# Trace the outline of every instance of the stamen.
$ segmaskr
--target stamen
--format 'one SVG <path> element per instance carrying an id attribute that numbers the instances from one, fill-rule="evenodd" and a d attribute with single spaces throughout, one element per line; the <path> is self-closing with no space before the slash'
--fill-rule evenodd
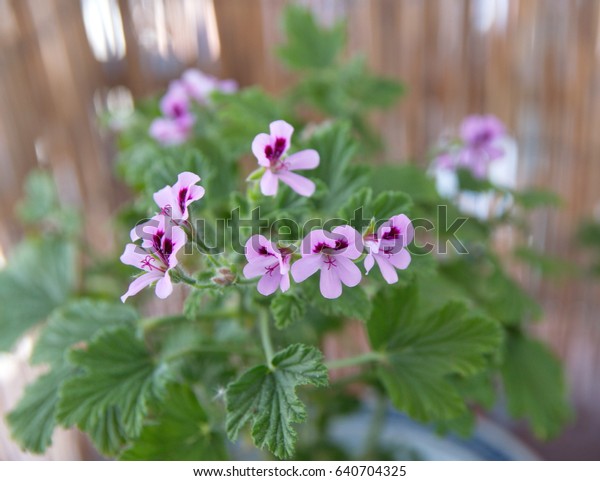
<path id="1" fill-rule="evenodd" d="M 337 267 L 337 265 L 335 259 L 331 256 L 327 255 L 325 261 L 324 261 L 328 266 L 328 270 L 329 270 L 333 267 Z"/>

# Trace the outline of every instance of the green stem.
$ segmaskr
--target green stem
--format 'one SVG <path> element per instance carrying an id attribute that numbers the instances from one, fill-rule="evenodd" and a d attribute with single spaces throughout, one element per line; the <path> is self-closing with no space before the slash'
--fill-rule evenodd
<path id="1" fill-rule="evenodd" d="M 376 402 L 367 435 L 365 439 L 364 453 L 363 458 L 367 460 L 374 459 L 377 453 L 380 441 L 381 432 L 385 424 L 387 409 L 387 398 L 380 393 L 378 393 Z"/>
<path id="2" fill-rule="evenodd" d="M 333 360 L 326 363 L 326 367 L 330 370 L 343 368 L 355 366 L 373 362 L 377 362 L 384 359 L 384 355 L 378 352 L 373 351 L 366 353 L 353 357 Z"/>
<path id="3" fill-rule="evenodd" d="M 265 311 L 260 315 L 259 326 L 261 339 L 268 367 L 272 370 L 274 369 L 272 362 L 272 360 L 274 353 L 271 340 L 269 326 L 269 317 L 267 311 Z"/>
<path id="4" fill-rule="evenodd" d="M 144 332 L 147 332 L 152 330 L 163 325 L 183 321 L 187 319 L 184 315 L 172 315 L 174 316 L 169 316 L 149 318 L 143 319 L 140 321 L 140 325 Z"/>

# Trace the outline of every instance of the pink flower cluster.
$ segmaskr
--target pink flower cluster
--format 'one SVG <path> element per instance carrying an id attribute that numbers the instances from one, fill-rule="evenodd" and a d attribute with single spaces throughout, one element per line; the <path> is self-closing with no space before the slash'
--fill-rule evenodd
<path id="1" fill-rule="evenodd" d="M 154 120 L 150 127 L 149 132 L 152 137 L 163 145 L 179 145 L 187 140 L 195 123 L 195 117 L 191 111 L 192 100 L 202 105 L 207 103 L 213 90 L 228 93 L 237 91 L 237 83 L 232 80 L 220 80 L 195 69 L 190 69 L 183 73 L 181 79 L 172 81 L 165 95 L 161 100 L 160 107 L 163 116 Z"/>
<path id="2" fill-rule="evenodd" d="M 348 225 L 336 227 L 330 232 L 321 229 L 312 231 L 301 242 L 301 258 L 290 264 L 293 253 L 292 249 L 279 247 L 261 235 L 255 235 L 249 238 L 245 247 L 246 258 L 248 262 L 243 271 L 247 278 L 261 277 L 258 283 L 258 291 L 264 295 L 270 295 L 279 288 L 283 293 L 290 288 L 290 271 L 294 280 L 299 284 L 320 270 L 320 290 L 323 297 L 331 299 L 338 298 L 342 293 L 342 284 L 352 288 L 360 283 L 362 276 L 360 269 L 354 263 L 366 249 L 364 264 L 367 275 L 376 262 L 385 280 L 390 284 L 398 281 L 396 269 L 406 269 L 412 260 L 406 247 L 413 241 L 414 230 L 408 217 L 402 214 L 394 216 L 380 226 L 377 232 L 369 233 L 362 237 L 355 229 Z"/>
<path id="3" fill-rule="evenodd" d="M 461 125 L 460 133 L 461 145 L 456 149 L 450 149 L 441 153 L 435 160 L 437 167 L 453 170 L 460 168 L 468 169 L 477 178 L 483 178 L 487 175 L 489 164 L 493 161 L 500 158 L 504 155 L 504 151 L 498 144 L 505 134 L 505 128 L 501 121 L 492 115 L 481 116 L 473 115 L 464 119 Z"/>
<path id="4" fill-rule="evenodd" d="M 162 299 L 169 296 L 173 289 L 170 272 L 178 263 L 176 255 L 188 240 L 182 225 L 186 223 L 189 216 L 188 208 L 191 203 L 203 197 L 205 192 L 203 187 L 195 185 L 201 180 L 199 176 L 190 172 L 184 172 L 179 174 L 177 182 L 172 186 L 167 186 L 154 194 L 154 199 L 160 209 L 159 213 L 146 222 L 137 226 L 131 231 L 130 236 L 132 243 L 126 245 L 125 250 L 120 259 L 124 264 L 131 265 L 145 271 L 131 283 L 127 292 L 121 297 L 121 301 L 125 302 L 127 298 L 136 294 L 146 287 L 156 282 L 155 294 Z M 141 239 L 141 245 L 134 243 Z"/>

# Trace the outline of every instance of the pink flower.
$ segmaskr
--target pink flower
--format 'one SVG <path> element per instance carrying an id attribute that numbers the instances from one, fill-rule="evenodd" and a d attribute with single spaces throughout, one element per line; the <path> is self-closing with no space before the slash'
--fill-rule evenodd
<path id="1" fill-rule="evenodd" d="M 215 77 L 206 74 L 197 69 L 187 69 L 182 76 L 182 82 L 186 90 L 187 94 L 193 98 L 198 102 L 204 104 L 209 100 L 210 94 L 214 91 L 220 91 L 226 93 L 232 93 L 236 92 L 238 88 L 237 83 L 233 80 L 220 80 Z"/>
<path id="2" fill-rule="evenodd" d="M 505 128 L 501 121 L 492 115 L 482 116 L 473 115 L 464 119 L 461 125 L 460 134 L 463 145 L 456 151 L 445 151 L 437 157 L 436 162 L 439 167 L 450 169 L 464 168 L 470 170 L 473 175 L 478 178 L 485 178 L 490 163 L 504 155 L 504 150 L 497 144 L 505 134 Z"/>
<path id="3" fill-rule="evenodd" d="M 266 169 L 260 183 L 262 193 L 267 196 L 273 196 L 277 194 L 279 180 L 285 183 L 302 196 L 311 196 L 315 189 L 315 185 L 312 181 L 291 171 L 298 170 L 315 169 L 319 164 L 319 155 L 315 150 L 309 149 L 292 154 L 286 158 L 285 155 L 290 146 L 293 127 L 285 121 L 279 120 L 270 123 L 270 135 L 263 133 L 257 135 L 252 144 L 252 150 L 260 165 Z"/>
<path id="4" fill-rule="evenodd" d="M 128 290 L 121 298 L 124 303 L 127 298 L 136 294 L 145 287 L 156 282 L 155 294 L 162 299 L 169 296 L 173 289 L 169 271 L 177 265 L 176 253 L 186 244 L 186 235 L 181 227 L 173 226 L 165 216 L 157 215 L 143 226 L 143 241 L 141 247 L 133 243 L 127 244 L 125 250 L 120 259 L 125 264 L 137 267 L 145 272 L 131 283 Z M 135 236 L 132 230 L 132 241 Z"/>
<path id="5" fill-rule="evenodd" d="M 195 121 L 194 117 L 190 115 L 178 119 L 162 118 L 158 118 L 153 121 L 150 126 L 149 133 L 155 140 L 164 145 L 178 145 L 183 143 L 188 139 Z"/>
<path id="6" fill-rule="evenodd" d="M 365 245 L 368 249 L 368 253 L 364 260 L 364 264 L 367 274 L 371 271 L 376 261 L 384 278 L 389 285 L 398 282 L 398 277 L 396 269 L 406 269 L 412 260 L 409 251 L 405 248 L 412 242 L 414 235 L 414 229 L 409 218 L 405 214 L 400 214 L 392 217 L 378 228 L 377 233 L 371 234 L 366 236 L 364 241 Z"/>
<path id="7" fill-rule="evenodd" d="M 190 111 L 190 100 L 182 82 L 175 81 L 170 84 L 167 92 L 160 102 L 160 107 L 164 117 L 158 118 L 153 121 L 150 127 L 149 132 L 152 137 L 163 145 L 177 145 L 184 142 L 188 139 L 196 119 Z"/>
<path id="8" fill-rule="evenodd" d="M 279 248 L 272 243 L 262 235 L 254 235 L 247 240 L 245 248 L 245 254 L 248 264 L 244 267 L 243 271 L 245 278 L 253 278 L 258 276 L 262 276 L 258 283 L 257 289 L 262 294 L 266 296 L 272 294 L 279 288 L 284 292 L 288 290 L 290 286 L 290 281 L 289 276 L 290 266 L 291 250 L 284 248 Z"/>
<path id="9" fill-rule="evenodd" d="M 295 282 L 301 282 L 320 270 L 320 292 L 326 298 L 333 299 L 339 297 L 342 293 L 342 283 L 350 287 L 356 286 L 361 280 L 362 275 L 358 267 L 351 261 L 361 256 L 362 246 L 360 234 L 350 226 L 346 225 L 334 228 L 331 233 L 323 230 L 313 230 L 303 239 L 301 248 L 302 252 L 302 258 L 298 260 L 292 265 L 291 272 Z"/>
<path id="10" fill-rule="evenodd" d="M 178 175 L 178 181 L 172 186 L 166 186 L 154 194 L 153 197 L 156 203 L 161 209 L 161 213 L 170 217 L 177 223 L 187 220 L 189 215 L 188 206 L 193 202 L 203 197 L 205 193 L 205 189 L 201 186 L 196 185 L 201 179 L 199 176 L 191 172 L 183 172 Z"/>
<path id="11" fill-rule="evenodd" d="M 190 113 L 190 99 L 184 84 L 180 80 L 175 80 L 169 84 L 169 87 L 166 93 L 160 101 L 160 108 L 165 117 L 175 119 L 182 117 Z"/>

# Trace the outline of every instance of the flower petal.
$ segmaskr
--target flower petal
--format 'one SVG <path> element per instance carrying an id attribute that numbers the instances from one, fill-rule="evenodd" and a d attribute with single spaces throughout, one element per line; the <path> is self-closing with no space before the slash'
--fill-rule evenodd
<path id="1" fill-rule="evenodd" d="M 266 275 L 267 269 L 272 267 L 276 268 L 278 264 L 277 258 L 270 256 L 265 256 L 263 257 L 254 259 L 244 266 L 243 271 L 244 276 L 249 279 L 262 275 Z"/>
<path id="2" fill-rule="evenodd" d="M 291 139 L 294 129 L 290 124 L 282 120 L 271 122 L 270 127 L 271 141 L 274 143 L 277 138 L 282 138 L 286 140 L 285 147 L 282 152 L 282 156 L 288 150 L 291 143 Z"/>
<path id="3" fill-rule="evenodd" d="M 270 170 L 266 170 L 262 177 L 260 182 L 261 192 L 266 196 L 276 196 L 278 189 L 278 177 L 271 172 Z"/>
<path id="4" fill-rule="evenodd" d="M 136 267 L 143 270 L 142 262 L 148 255 L 148 253 L 138 245 L 129 243 L 125 246 L 125 250 L 121 256 L 120 259 L 122 263 Z"/>
<path id="5" fill-rule="evenodd" d="M 345 239 L 348 245 L 345 249 L 339 251 L 336 255 L 341 255 L 350 259 L 356 259 L 362 254 L 363 248 L 362 236 L 352 227 L 348 225 L 335 227 L 332 232 L 341 236 Z"/>
<path id="6" fill-rule="evenodd" d="M 320 282 L 320 290 L 322 295 L 326 298 L 331 299 L 338 298 L 342 293 L 342 284 L 340 279 L 338 275 L 337 269 L 325 267 L 321 269 Z"/>
<path id="7" fill-rule="evenodd" d="M 374 265 L 374 263 L 375 263 L 373 254 L 369 253 L 365 258 L 364 261 L 364 266 L 367 274 L 368 274 Z"/>
<path id="8" fill-rule="evenodd" d="M 390 256 L 386 256 L 387 261 L 391 264 L 398 269 L 406 269 L 411 262 L 411 257 L 410 253 L 407 249 L 403 249 L 400 251 Z"/>
<path id="9" fill-rule="evenodd" d="M 270 167 L 270 162 L 266 156 L 265 152 L 265 148 L 271 144 L 271 138 L 268 134 L 262 133 L 257 135 L 254 139 L 252 143 L 252 151 L 254 155 L 257 159 L 259 164 L 264 167 Z"/>
<path id="10" fill-rule="evenodd" d="M 375 259 L 380 269 L 382 275 L 388 284 L 393 284 L 398 282 L 398 276 L 396 271 L 393 265 L 389 263 L 387 258 L 380 255 L 376 255 Z"/>
<path id="11" fill-rule="evenodd" d="M 362 276 L 360 269 L 349 259 L 345 257 L 341 256 L 336 256 L 335 261 L 336 261 L 336 265 L 335 269 L 337 270 L 340 280 L 346 285 L 350 287 L 354 287 L 360 283 Z"/>
<path id="12" fill-rule="evenodd" d="M 320 159 L 317 151 L 312 149 L 308 149 L 290 155 L 285 161 L 285 164 L 288 166 L 289 170 L 300 170 L 313 169 L 318 167 Z"/>
<path id="13" fill-rule="evenodd" d="M 300 175 L 294 173 L 290 171 L 282 171 L 277 174 L 281 181 L 288 185 L 296 192 L 300 195 L 307 197 L 309 197 L 313 194 L 315 190 L 315 186 L 314 182 Z"/>
<path id="14" fill-rule="evenodd" d="M 173 289 L 172 283 L 170 277 L 168 270 L 163 277 L 157 282 L 156 286 L 155 293 L 160 299 L 164 299 L 172 293 Z"/>
<path id="15" fill-rule="evenodd" d="M 141 290 L 155 281 L 159 279 L 163 276 L 161 272 L 155 271 L 151 271 L 153 272 L 148 272 L 139 277 L 138 277 L 131 282 L 127 292 L 121 297 L 121 301 L 124 302 L 126 301 L 128 297 L 135 295 L 141 291 Z"/>
<path id="16" fill-rule="evenodd" d="M 273 294 L 279 287 L 282 275 L 276 270 L 274 270 L 269 273 L 265 274 L 259 281 L 257 286 L 257 290 L 263 295 L 267 296 Z"/>
<path id="17" fill-rule="evenodd" d="M 400 244 L 404 247 L 411 243 L 414 238 L 414 228 L 410 219 L 404 214 L 400 214 L 390 218 L 391 225 L 397 228 L 400 232 L 401 238 L 398 240 L 401 240 Z"/>
<path id="18" fill-rule="evenodd" d="M 298 283 L 302 282 L 312 275 L 317 272 L 322 265 L 323 265 L 322 256 L 318 254 L 311 255 L 307 255 L 296 261 L 292 264 L 291 271 L 293 279 Z"/>
<path id="19" fill-rule="evenodd" d="M 290 287 L 290 277 L 289 272 L 281 275 L 280 288 L 282 292 L 286 292 Z"/>

